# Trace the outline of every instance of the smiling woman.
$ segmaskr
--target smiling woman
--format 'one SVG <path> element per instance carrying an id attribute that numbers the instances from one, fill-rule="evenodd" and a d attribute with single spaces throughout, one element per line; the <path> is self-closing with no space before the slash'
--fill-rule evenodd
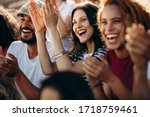
<path id="1" fill-rule="evenodd" d="M 105 56 L 106 60 L 102 60 L 102 63 L 99 63 L 99 61 L 93 58 L 86 60 L 84 65 L 86 74 L 89 76 L 91 76 L 92 80 L 98 79 L 102 81 L 103 81 L 104 86 L 103 84 L 104 91 L 108 99 L 132 99 L 132 91 L 134 78 L 133 71 L 133 64 L 131 60 L 130 56 L 125 46 L 125 36 L 126 28 L 132 24 L 133 23 L 140 23 L 144 25 L 146 30 L 149 26 L 150 25 L 146 25 L 149 21 L 148 14 L 142 10 L 142 8 L 138 5 L 134 3 L 129 0 L 104 0 L 101 5 L 101 7 L 99 10 L 97 20 L 98 18 L 98 23 L 100 31 L 102 35 L 102 37 L 106 45 L 109 50 Z"/>
<path id="2" fill-rule="evenodd" d="M 94 53 L 98 53 L 103 56 L 105 53 L 105 47 L 101 39 L 101 35 L 98 29 L 97 24 L 96 16 L 98 8 L 94 5 L 89 3 L 83 3 L 85 4 L 80 4 L 73 10 L 72 15 L 72 25 L 73 29 L 72 32 L 74 40 L 74 49 L 70 55 L 71 58 L 73 62 L 77 62 L 78 60 L 82 60 L 87 55 L 85 54 Z"/>
<path id="3" fill-rule="evenodd" d="M 54 51 L 54 56 L 56 61 L 57 67 L 59 71 L 71 71 L 83 74 L 85 74 L 85 72 L 83 70 L 83 61 L 86 59 L 87 55 L 90 56 L 94 56 L 99 58 L 100 56 L 104 56 L 106 52 L 106 48 L 105 48 L 104 44 L 101 39 L 101 35 L 98 29 L 97 23 L 96 16 L 98 9 L 94 4 L 90 3 L 84 3 L 76 5 L 76 6 L 73 10 L 71 17 L 72 27 L 72 34 L 74 42 L 74 48 L 72 52 L 70 53 L 69 54 L 64 52 L 64 48 L 63 48 L 60 36 L 57 29 L 58 19 L 59 15 L 58 17 L 57 11 L 55 11 L 55 8 L 49 7 L 54 5 L 48 0 L 46 0 L 46 1 L 45 5 L 43 9 L 43 13 L 45 13 L 43 16 L 44 22 L 47 29 L 51 37 L 52 46 Z"/>

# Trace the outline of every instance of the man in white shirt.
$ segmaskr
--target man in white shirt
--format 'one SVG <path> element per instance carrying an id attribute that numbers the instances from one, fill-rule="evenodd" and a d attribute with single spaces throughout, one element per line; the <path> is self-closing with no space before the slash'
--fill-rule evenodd
<path id="1" fill-rule="evenodd" d="M 18 13 L 20 28 L 21 41 L 17 41 L 12 43 L 9 48 L 7 52 L 7 57 L 9 57 L 9 59 L 3 58 L 5 62 L 0 68 L 0 71 L 4 73 L 9 76 L 14 78 L 15 83 L 23 98 L 24 99 L 38 99 L 39 95 L 39 90 L 41 82 L 45 77 L 42 71 L 39 55 L 37 44 L 37 38 L 35 35 L 35 29 L 33 25 L 28 11 L 29 3 L 30 2 L 28 2 L 19 9 Z M 47 50 L 52 62 L 54 62 L 53 56 L 53 52 L 50 45 L 50 42 L 46 40 L 45 42 L 46 44 Z M 43 2 L 39 1 L 40 0 L 36 0 L 34 1 L 39 9 L 42 7 Z"/>

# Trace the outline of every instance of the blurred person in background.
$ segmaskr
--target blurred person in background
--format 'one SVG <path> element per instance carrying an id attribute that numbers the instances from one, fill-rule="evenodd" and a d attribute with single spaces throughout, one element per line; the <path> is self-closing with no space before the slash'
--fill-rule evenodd
<path id="1" fill-rule="evenodd" d="M 20 38 L 19 33 L 19 26 L 15 18 L 8 12 L 7 11 L 7 10 L 2 7 L 0 7 L 0 54 L 4 56 L 6 55 L 8 47 L 9 47 L 12 42 L 19 39 Z"/>
<path id="2" fill-rule="evenodd" d="M 52 74 L 52 76 L 42 82 L 42 86 L 40 95 L 40 99 L 45 100 L 94 100 L 94 97 L 92 91 L 87 83 L 84 78 L 80 75 L 75 73 L 69 72 L 59 72 Z"/>

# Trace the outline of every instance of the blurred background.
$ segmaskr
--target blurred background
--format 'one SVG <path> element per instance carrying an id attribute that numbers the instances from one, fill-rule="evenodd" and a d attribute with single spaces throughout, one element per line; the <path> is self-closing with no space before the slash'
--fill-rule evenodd
<path id="1" fill-rule="evenodd" d="M 15 16 L 16 16 L 16 12 L 19 7 L 20 9 L 20 6 L 23 6 L 21 5 L 28 1 L 30 0 L 0 0 L 0 6 L 3 6 L 4 7 L 11 13 Z M 147 12 L 150 12 L 150 0 L 133 0 L 135 1 L 142 5 L 143 7 L 144 5 L 144 9 L 145 8 Z M 91 1 L 89 0 L 66 0 L 70 2 L 79 1 Z M 41 0 L 43 1 L 45 0 Z"/>

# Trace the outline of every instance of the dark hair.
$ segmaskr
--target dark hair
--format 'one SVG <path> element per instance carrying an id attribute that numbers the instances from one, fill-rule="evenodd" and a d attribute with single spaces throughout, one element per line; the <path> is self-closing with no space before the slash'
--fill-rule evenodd
<path id="1" fill-rule="evenodd" d="M 95 47 L 94 50 L 96 50 L 104 45 L 101 39 L 101 35 L 98 29 L 97 22 L 97 15 L 98 7 L 95 5 L 91 3 L 87 2 L 88 3 L 83 3 L 79 4 L 73 9 L 72 14 L 72 21 L 73 19 L 73 18 L 75 11 L 80 9 L 84 11 L 86 14 L 90 24 L 93 26 L 94 30 L 94 32 L 91 38 L 94 43 Z M 72 34 L 74 42 L 74 50 L 72 51 L 79 52 L 82 50 L 88 49 L 87 48 L 87 47 L 85 43 L 84 44 L 80 43 L 79 39 L 78 38 L 74 32 L 72 28 Z M 73 23 L 72 26 L 73 28 Z"/>
<path id="2" fill-rule="evenodd" d="M 46 87 L 50 87 L 48 86 L 55 88 L 60 94 L 61 100 L 93 100 L 94 98 L 93 94 L 89 86 L 83 77 L 80 77 L 82 76 L 76 73 L 68 72 L 58 72 L 53 74 L 51 74 L 53 75 L 42 82 L 42 86 L 41 91 Z"/>
<path id="3" fill-rule="evenodd" d="M 110 5 L 116 5 L 120 7 L 122 9 L 126 25 L 127 26 L 131 26 L 132 23 L 141 23 L 143 26 L 144 24 L 144 26 L 146 30 L 149 29 L 150 29 L 150 21 L 149 14 L 138 4 L 130 0 L 103 0 L 105 1 L 101 2 L 101 8 L 99 9 L 98 16 L 98 24 L 100 28 L 100 20 L 101 14 L 105 6 Z"/>
<path id="4" fill-rule="evenodd" d="M 15 86 L 13 79 L 9 79 L 5 76 L 0 74 L 0 100 L 19 100 L 20 98 L 20 96 Z"/>
<path id="5" fill-rule="evenodd" d="M 1 45 L 3 49 L 8 48 L 10 44 L 14 41 L 19 38 L 19 27 L 17 22 L 13 16 L 4 9 L 5 8 L 0 7 L 0 47 Z"/>

